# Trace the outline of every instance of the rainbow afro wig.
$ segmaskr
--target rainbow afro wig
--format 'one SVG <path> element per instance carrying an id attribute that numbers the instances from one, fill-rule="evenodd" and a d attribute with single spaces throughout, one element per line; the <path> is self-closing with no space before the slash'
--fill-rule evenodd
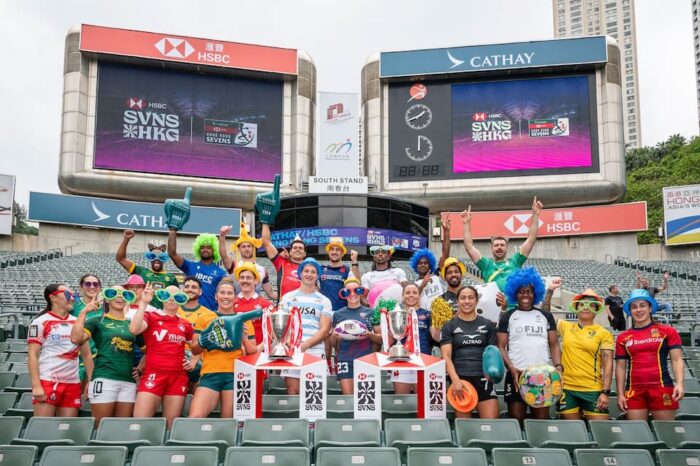
<path id="1" fill-rule="evenodd" d="M 526 267 L 515 271 L 508 277 L 505 286 L 504 291 L 509 303 L 517 304 L 517 293 L 520 288 L 528 286 L 532 286 L 534 293 L 534 300 L 533 304 L 535 305 L 541 302 L 545 294 L 545 287 L 542 278 L 534 267 Z"/>
<path id="2" fill-rule="evenodd" d="M 202 246 L 210 246 L 213 251 L 213 262 L 218 263 L 221 258 L 219 253 L 218 240 L 217 236 L 213 234 L 201 234 L 196 237 L 193 246 L 193 253 L 196 261 L 201 261 L 200 250 Z"/>
<path id="3" fill-rule="evenodd" d="M 410 266 L 414 272 L 418 273 L 417 267 L 418 263 L 422 258 L 426 258 L 428 260 L 430 269 L 430 273 L 436 273 L 437 263 L 435 256 L 432 251 L 426 248 L 424 248 L 417 251 L 411 256 L 410 261 Z"/>

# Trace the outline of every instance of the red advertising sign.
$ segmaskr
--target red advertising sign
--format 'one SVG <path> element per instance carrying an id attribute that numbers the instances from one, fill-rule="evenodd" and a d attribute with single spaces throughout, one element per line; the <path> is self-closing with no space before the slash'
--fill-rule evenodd
<path id="1" fill-rule="evenodd" d="M 539 220 L 538 237 L 571 236 L 643 231 L 648 229 L 647 218 L 646 201 L 629 203 L 599 206 L 551 209 L 543 210 Z M 488 239 L 494 236 L 500 236 L 512 238 L 523 238 L 527 236 L 531 223 L 531 211 L 472 212 L 471 228 L 474 239 Z M 451 224 L 451 240 L 463 238 L 463 224 L 459 213 L 450 212 Z"/>
<path id="2" fill-rule="evenodd" d="M 82 25 L 80 43 L 81 51 L 146 58 L 229 68 L 234 68 L 297 75 L 297 50 L 197 38 L 87 25 Z"/>

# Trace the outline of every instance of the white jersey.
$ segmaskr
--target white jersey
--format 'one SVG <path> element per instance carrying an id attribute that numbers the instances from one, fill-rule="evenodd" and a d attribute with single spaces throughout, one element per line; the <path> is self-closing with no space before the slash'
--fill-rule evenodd
<path id="1" fill-rule="evenodd" d="M 502 313 L 498 325 L 498 333 L 508 333 L 508 356 L 515 367 L 521 371 L 531 366 L 544 364 L 548 362 L 550 357 L 549 350 L 548 331 L 556 331 L 556 323 L 551 313 L 543 312 L 536 308 L 529 311 L 524 311 L 517 309 Z"/>
<path id="2" fill-rule="evenodd" d="M 294 307 L 300 309 L 302 328 L 302 342 L 311 338 L 320 328 L 320 320 L 322 315 L 326 315 L 331 320 L 333 315 L 332 305 L 329 299 L 317 291 L 309 294 L 303 293 L 300 289 L 296 289 L 285 294 L 280 301 L 279 308 L 283 309 L 288 312 Z M 306 351 L 319 355 L 325 353 L 325 347 L 323 341 Z"/>
<path id="3" fill-rule="evenodd" d="M 79 358 L 80 347 L 70 342 L 71 330 L 77 318 L 69 314 L 64 319 L 51 312 L 47 312 L 32 321 L 28 330 L 28 343 L 41 345 L 39 360 L 39 378 L 44 381 L 66 383 L 80 383 L 78 372 Z"/>
<path id="4" fill-rule="evenodd" d="M 393 281 L 399 284 L 407 280 L 405 272 L 399 268 L 390 268 L 385 270 L 379 271 L 376 270 L 368 272 L 362 275 L 361 280 L 362 286 L 369 290 L 373 287 L 372 286 L 380 282 L 387 281 Z"/>
<path id="5" fill-rule="evenodd" d="M 442 281 L 437 275 L 433 275 L 427 285 L 423 289 L 420 296 L 420 307 L 427 310 L 431 310 L 432 303 L 436 298 L 442 296 L 446 290 L 443 285 Z M 423 279 L 417 279 L 415 282 L 416 285 L 421 286 Z"/>

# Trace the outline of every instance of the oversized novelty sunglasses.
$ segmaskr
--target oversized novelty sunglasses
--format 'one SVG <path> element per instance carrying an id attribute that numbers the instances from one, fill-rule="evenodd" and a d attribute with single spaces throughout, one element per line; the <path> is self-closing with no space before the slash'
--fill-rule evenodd
<path id="1" fill-rule="evenodd" d="M 87 288 L 100 288 L 101 285 L 100 282 L 96 281 L 86 281 L 82 283 L 81 286 Z"/>
<path id="2" fill-rule="evenodd" d="M 156 291 L 156 297 L 159 301 L 164 302 L 168 301 L 172 298 L 177 304 L 182 305 L 186 303 L 189 299 L 188 295 L 182 292 L 178 292 L 172 293 L 165 289 L 161 289 Z"/>
<path id="3" fill-rule="evenodd" d="M 102 296 L 107 300 L 113 300 L 120 296 L 127 302 L 131 304 L 136 300 L 136 294 L 129 290 L 125 290 L 113 288 L 107 288 L 102 290 Z"/>
<path id="4" fill-rule="evenodd" d="M 572 301 L 570 304 L 569 309 L 571 312 L 578 313 L 582 311 L 587 310 L 595 314 L 599 314 L 603 310 L 603 306 L 600 302 L 596 301 L 586 300 L 579 300 L 577 301 Z"/>
<path id="5" fill-rule="evenodd" d="M 76 292 L 75 294 L 68 290 L 57 290 L 49 294 L 49 296 L 53 296 L 58 295 L 62 293 L 64 294 L 66 301 L 76 300 L 80 297 L 79 296 Z"/>
<path id="6" fill-rule="evenodd" d="M 339 291 L 339 296 L 343 299 L 347 299 L 350 295 L 351 294 L 355 294 L 358 296 L 364 296 L 367 292 L 366 288 L 362 287 L 358 287 L 352 289 L 344 288 Z"/>
<path id="7" fill-rule="evenodd" d="M 168 253 L 164 252 L 156 253 L 152 251 L 147 251 L 144 255 L 147 260 L 151 262 L 157 260 L 164 262 L 168 261 L 169 257 Z"/>

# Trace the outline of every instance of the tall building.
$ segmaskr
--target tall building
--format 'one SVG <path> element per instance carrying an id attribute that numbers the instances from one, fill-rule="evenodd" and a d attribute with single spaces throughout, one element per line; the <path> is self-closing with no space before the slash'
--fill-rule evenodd
<path id="1" fill-rule="evenodd" d="M 693 28 L 694 45 L 695 55 L 696 81 L 698 112 L 700 114 L 700 35 L 699 30 L 700 18 L 698 12 L 698 8 L 700 5 L 700 0 L 691 0 L 692 4 Z M 700 117 L 699 115 L 699 126 L 700 124 Z"/>
<path id="2" fill-rule="evenodd" d="M 623 98 L 623 114 L 625 143 L 629 147 L 641 147 L 641 128 L 637 60 L 636 30 L 633 0 L 552 0 L 555 37 L 575 37 L 599 35 L 607 35 L 616 39 L 623 54 L 621 62 Z M 696 28 L 695 35 L 696 53 L 698 49 L 697 20 L 694 24 Z M 694 9 L 698 0 L 693 0 Z"/>

